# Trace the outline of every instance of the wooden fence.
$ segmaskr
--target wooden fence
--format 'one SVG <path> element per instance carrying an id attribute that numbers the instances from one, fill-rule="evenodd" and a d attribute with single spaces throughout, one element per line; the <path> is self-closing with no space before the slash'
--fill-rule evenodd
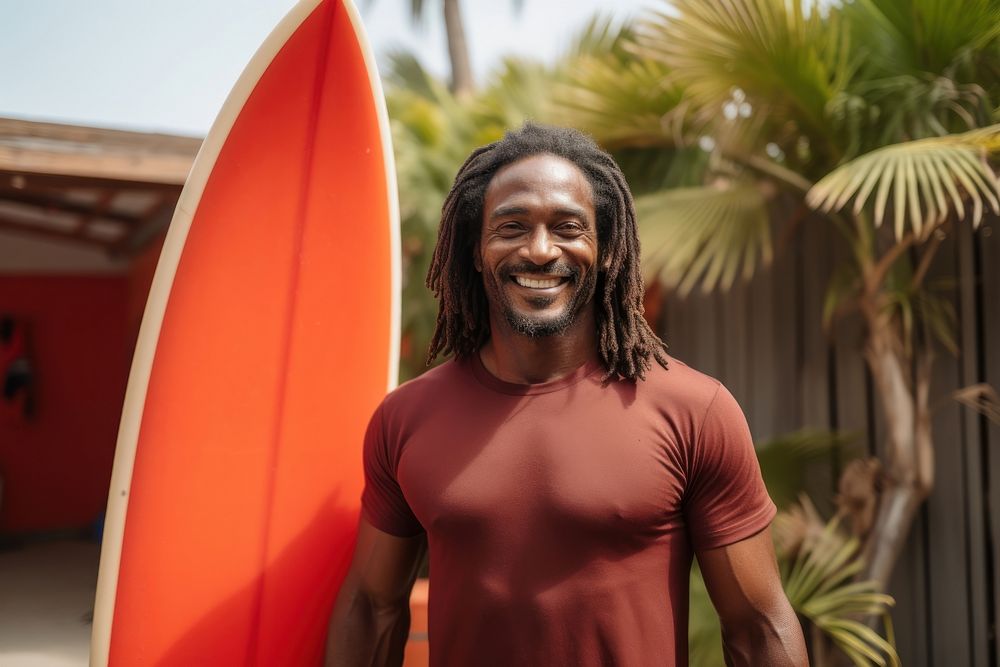
<path id="1" fill-rule="evenodd" d="M 938 406 L 934 418 L 936 480 L 933 494 L 920 512 L 889 589 L 897 602 L 893 615 L 902 664 L 907 667 L 999 666 L 995 629 L 1000 590 L 1000 427 L 955 401 L 950 394 L 962 387 L 985 381 L 1000 391 L 1000 223 L 994 218 L 974 232 L 965 224 L 943 241 L 928 279 L 958 278 L 945 290 L 957 312 L 958 357 L 940 349 L 936 359 L 931 400 Z M 855 432 L 860 453 L 878 453 L 882 444 L 883 423 L 873 385 L 861 354 L 861 324 L 857 318 L 841 320 L 831 336 L 822 332 L 822 309 L 828 278 L 847 250 L 826 228 L 806 222 L 795 244 L 748 284 L 737 285 L 728 294 L 666 298 L 659 326 L 674 356 L 724 382 L 743 406 L 757 441 L 806 427 Z M 810 474 L 810 492 L 825 517 L 832 513 L 835 485 L 846 454 L 836 454 Z"/>

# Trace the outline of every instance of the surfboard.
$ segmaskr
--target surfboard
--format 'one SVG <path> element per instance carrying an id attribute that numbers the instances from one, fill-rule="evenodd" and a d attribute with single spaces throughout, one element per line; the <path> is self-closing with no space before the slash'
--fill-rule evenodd
<path id="1" fill-rule="evenodd" d="M 101 557 L 91 650 L 91 665 L 295 665 L 320 663 L 331 606 L 351 558 L 363 484 L 361 445 L 369 416 L 397 377 L 399 322 L 398 206 L 387 115 L 371 48 L 351 0 L 303 0 L 283 19 L 245 68 L 206 138 L 181 195 L 163 247 L 144 314 L 128 384 L 116 450 Z"/>

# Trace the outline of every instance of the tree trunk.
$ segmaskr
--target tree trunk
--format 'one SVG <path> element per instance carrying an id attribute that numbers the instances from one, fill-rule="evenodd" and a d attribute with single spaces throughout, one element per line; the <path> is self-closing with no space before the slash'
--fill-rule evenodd
<path id="1" fill-rule="evenodd" d="M 873 308 L 868 311 L 868 328 L 865 355 L 874 379 L 887 427 L 883 485 L 875 521 L 865 545 L 866 568 L 859 578 L 877 581 L 882 590 L 886 590 L 894 567 L 904 546 L 917 511 L 933 487 L 933 448 L 929 399 L 929 387 L 932 358 L 929 348 L 921 348 L 912 380 L 906 370 L 911 359 L 905 354 L 890 322 L 874 313 L 879 309 Z"/>
<path id="2" fill-rule="evenodd" d="M 474 89 L 474 81 L 472 73 L 469 53 L 459 4 L 459 0 L 444 0 L 444 13 L 445 23 L 452 76 L 452 91 L 457 96 L 462 97 L 471 94 Z"/>

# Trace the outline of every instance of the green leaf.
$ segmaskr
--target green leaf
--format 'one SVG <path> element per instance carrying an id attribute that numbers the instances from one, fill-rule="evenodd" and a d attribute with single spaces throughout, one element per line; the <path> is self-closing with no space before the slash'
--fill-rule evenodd
<path id="1" fill-rule="evenodd" d="M 950 78 L 931 73 L 879 74 L 879 78 L 865 79 L 853 82 L 849 89 L 833 98 L 827 108 L 827 115 L 846 145 L 844 155 L 849 158 L 893 143 L 965 131 L 989 124 L 991 120 L 990 96 L 983 87 L 975 83 L 961 84 Z"/>
<path id="2" fill-rule="evenodd" d="M 564 83 L 556 87 L 554 98 L 556 119 L 585 131 L 607 148 L 634 147 L 673 147 L 684 144 L 683 130 L 684 116 L 683 91 L 669 82 L 665 66 L 657 61 L 634 59 L 623 61 L 616 57 L 581 56 L 574 60 Z"/>
<path id="3" fill-rule="evenodd" d="M 717 186 L 678 188 L 640 197 L 636 201 L 643 252 L 643 265 L 648 283 L 657 280 L 674 287 L 683 295 L 700 283 L 704 292 L 716 289 L 728 290 L 739 275 L 748 280 L 761 263 L 770 263 L 772 255 L 770 223 L 764 197 L 754 185 L 724 183 Z"/>
<path id="4" fill-rule="evenodd" d="M 632 59 L 628 52 L 628 46 L 634 35 L 630 23 L 617 23 L 610 14 L 599 12 L 592 17 L 584 27 L 573 39 L 572 43 L 563 56 L 566 65 L 572 67 L 579 56 L 611 57 L 623 61 Z"/>
<path id="5" fill-rule="evenodd" d="M 701 117 L 720 124 L 728 104 L 749 105 L 746 128 L 754 127 L 756 133 L 765 134 L 782 143 L 777 137 L 798 131 L 808 137 L 809 151 L 837 157 L 841 151 L 826 119 L 827 104 L 846 88 L 856 67 L 848 56 L 849 32 L 835 7 L 825 11 L 804 11 L 803 3 L 780 0 L 675 0 L 670 8 L 639 24 L 636 29 L 639 54 L 662 62 L 671 70 L 671 79 L 684 89 Z"/>
<path id="6" fill-rule="evenodd" d="M 756 444 L 757 456 L 769 495 L 779 508 L 784 508 L 792 504 L 805 485 L 805 476 L 807 469 L 815 462 L 826 462 L 834 449 L 840 449 L 854 439 L 846 435 L 826 431 L 812 430 L 804 430 L 787 434 Z"/>
<path id="7" fill-rule="evenodd" d="M 854 263 L 842 263 L 837 266 L 828 283 L 824 298 L 822 317 L 823 329 L 829 332 L 839 311 L 847 304 L 849 300 L 857 295 L 861 282 L 857 267 Z"/>
<path id="8" fill-rule="evenodd" d="M 930 72 L 960 77 L 967 81 L 982 80 L 989 69 L 990 62 L 972 63 L 968 58 L 970 51 L 981 51 L 986 56 L 990 55 L 985 47 L 1000 36 L 1000 6 L 991 0 L 962 0 L 960 5 L 940 0 L 856 0 L 845 4 L 845 13 L 849 18 L 866 55 L 867 66 L 876 76 L 880 73 L 909 73 Z"/>
<path id="9" fill-rule="evenodd" d="M 822 179 L 808 193 L 807 204 L 824 212 L 839 211 L 853 198 L 856 216 L 868 203 L 870 193 L 877 182 L 879 187 L 874 203 L 874 225 L 880 226 L 890 208 L 888 204 L 889 192 L 893 192 L 894 231 L 898 240 L 909 230 L 922 240 L 953 211 L 958 218 L 966 217 L 963 196 L 973 203 L 972 224 L 977 227 L 981 223 L 984 201 L 996 213 L 1000 213 L 1000 183 L 986 161 L 987 156 L 1000 150 L 1000 124 L 960 134 L 923 139 L 893 145 L 868 153 L 841 166 Z M 944 190 L 951 195 L 951 206 L 947 206 Z"/>
<path id="10" fill-rule="evenodd" d="M 892 597 L 878 591 L 875 583 L 868 581 L 856 582 L 854 578 L 863 566 L 859 540 L 843 536 L 839 530 L 836 518 L 826 524 L 820 532 L 804 541 L 792 563 L 781 567 L 785 591 L 793 608 L 827 634 L 855 664 L 864 665 L 898 664 L 898 657 L 892 643 L 858 620 L 861 616 L 883 616 L 894 603 Z M 814 515 L 805 507 L 806 515 Z"/>

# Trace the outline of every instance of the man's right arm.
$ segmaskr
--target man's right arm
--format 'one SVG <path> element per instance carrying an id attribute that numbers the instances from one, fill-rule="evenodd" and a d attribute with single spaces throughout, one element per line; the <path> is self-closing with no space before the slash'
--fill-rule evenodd
<path id="1" fill-rule="evenodd" d="M 338 595 L 331 618 L 327 643 L 326 667 L 385 666 L 401 664 L 409 630 L 409 597 L 426 545 L 425 536 L 397 537 L 379 530 L 361 517 L 356 547 L 350 568 Z"/>

